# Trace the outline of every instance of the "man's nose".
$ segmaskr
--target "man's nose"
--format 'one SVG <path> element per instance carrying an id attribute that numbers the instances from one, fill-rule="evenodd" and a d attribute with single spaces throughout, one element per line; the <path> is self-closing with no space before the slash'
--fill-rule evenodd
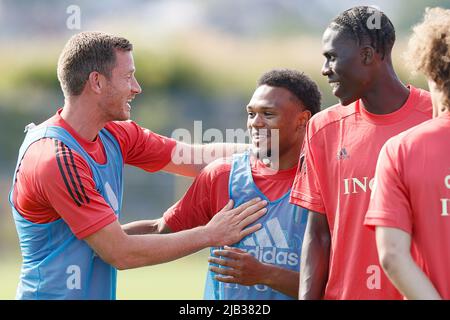
<path id="1" fill-rule="evenodd" d="M 139 94 L 143 91 L 142 90 L 137 80 L 137 79 L 134 78 L 134 80 L 132 84 L 132 90 L 134 94 Z"/>
<path id="2" fill-rule="evenodd" d="M 323 65 L 322 66 L 321 72 L 323 76 L 327 76 L 331 75 L 332 72 L 330 67 L 328 61 L 325 61 Z"/>
<path id="3" fill-rule="evenodd" d="M 259 114 L 256 114 L 252 120 L 251 121 L 251 126 L 254 127 L 263 127 L 264 125 L 264 121 L 263 117 Z"/>

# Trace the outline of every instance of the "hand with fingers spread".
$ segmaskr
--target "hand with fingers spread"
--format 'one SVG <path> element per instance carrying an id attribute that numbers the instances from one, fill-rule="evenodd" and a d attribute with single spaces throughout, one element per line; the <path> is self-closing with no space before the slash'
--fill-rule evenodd
<path id="1" fill-rule="evenodd" d="M 215 279 L 227 283 L 235 283 L 248 286 L 259 284 L 266 284 L 264 280 L 267 270 L 266 264 L 259 261 L 250 254 L 237 248 L 225 246 L 225 248 L 221 250 L 216 250 L 213 252 L 216 257 L 212 256 L 207 260 L 211 263 L 219 265 L 226 268 L 211 266 L 210 270 L 216 273 Z"/>
<path id="2" fill-rule="evenodd" d="M 211 246 L 219 246 L 230 245 L 240 241 L 244 237 L 260 229 L 262 224 L 256 224 L 247 228 L 246 227 L 260 218 L 265 214 L 267 210 L 265 207 L 267 205 L 267 201 L 255 198 L 233 209 L 233 202 L 231 199 L 224 208 L 215 215 L 205 227 L 207 231 L 207 234 L 211 240 Z"/>

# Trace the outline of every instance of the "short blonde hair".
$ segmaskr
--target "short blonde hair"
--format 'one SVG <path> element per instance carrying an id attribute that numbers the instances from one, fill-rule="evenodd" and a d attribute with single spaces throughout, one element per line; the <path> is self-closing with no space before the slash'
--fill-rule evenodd
<path id="1" fill-rule="evenodd" d="M 427 8 L 424 16 L 424 20 L 413 28 L 413 34 L 409 42 L 408 50 L 406 54 L 406 58 L 408 62 L 412 67 L 414 71 L 422 72 L 426 77 L 434 81 L 437 87 L 444 95 L 444 105 L 450 110 L 450 10 L 436 7 L 438 8 Z"/>
<path id="2" fill-rule="evenodd" d="M 80 95 L 91 72 L 96 71 L 104 75 L 109 78 L 115 65 L 116 57 L 115 50 L 126 51 L 132 51 L 132 45 L 127 39 L 100 32 L 84 32 L 73 35 L 66 44 L 59 58 L 57 70 L 58 79 L 65 96 L 75 96 Z"/>

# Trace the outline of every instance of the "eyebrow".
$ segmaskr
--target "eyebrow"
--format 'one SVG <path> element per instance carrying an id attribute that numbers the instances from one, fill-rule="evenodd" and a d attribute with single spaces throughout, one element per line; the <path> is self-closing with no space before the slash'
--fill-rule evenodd
<path id="1" fill-rule="evenodd" d="M 322 55 L 326 56 L 335 55 L 336 55 L 336 52 L 332 49 L 324 51 L 323 50 Z"/>
<path id="2" fill-rule="evenodd" d="M 250 109 L 256 108 L 264 110 L 273 110 L 277 108 L 274 106 L 264 106 L 260 107 L 256 106 L 248 105 L 246 107 L 247 110 Z"/>

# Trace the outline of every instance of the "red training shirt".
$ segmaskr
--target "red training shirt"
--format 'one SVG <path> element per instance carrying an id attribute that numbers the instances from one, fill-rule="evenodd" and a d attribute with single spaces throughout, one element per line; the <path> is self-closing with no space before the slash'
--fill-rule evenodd
<path id="1" fill-rule="evenodd" d="M 403 106 L 393 113 L 382 115 L 372 114 L 362 107 L 359 100 L 347 106 L 337 105 L 329 108 L 315 115 L 308 124 L 304 148 L 305 160 L 296 177 L 291 194 L 291 202 L 308 209 L 326 215 L 331 235 L 331 244 L 329 276 L 325 291 L 325 299 L 401 299 L 402 297 L 385 275 L 379 264 L 374 231 L 362 225 L 368 208 L 378 154 L 386 141 L 390 138 L 406 130 L 431 118 L 432 114 L 431 98 L 428 92 L 410 86 L 410 94 Z"/>
<path id="2" fill-rule="evenodd" d="M 77 238 L 82 239 L 96 232 L 117 219 L 112 209 L 96 189 L 92 173 L 87 162 L 77 152 L 70 150 L 63 144 L 56 146 L 52 138 L 44 138 L 32 144 L 25 154 L 18 171 L 13 196 L 13 202 L 17 210 L 26 219 L 35 223 L 48 223 L 63 218 Z M 131 121 L 109 122 L 105 128 L 116 138 L 120 146 L 125 164 L 136 166 L 149 172 L 159 171 L 169 163 L 176 141 L 159 135 L 139 126 Z M 59 126 L 67 130 L 80 144 L 84 149 L 97 163 L 102 164 L 106 162 L 104 149 L 101 140 L 97 138 L 93 141 L 88 141 L 79 136 L 60 116 L 62 108 L 52 117 L 42 124 Z M 74 176 L 79 175 L 79 180 L 75 179 L 66 186 L 62 177 L 69 175 L 69 169 Z M 61 159 L 63 164 L 65 156 L 69 165 L 58 166 L 57 159 Z M 80 193 L 81 199 L 73 197 L 77 189 Z"/>
<path id="3" fill-rule="evenodd" d="M 188 229 L 207 224 L 215 214 L 221 210 L 229 201 L 229 179 L 231 168 L 231 159 L 218 159 L 207 166 L 196 178 L 191 186 L 181 200 L 180 200 L 164 213 L 164 220 L 173 232 Z M 251 162 L 251 167 L 253 179 L 256 185 L 263 194 L 271 201 L 280 198 L 290 190 L 295 176 L 296 167 L 285 170 L 281 170 L 275 173 L 258 160 Z"/>
<path id="4" fill-rule="evenodd" d="M 431 281 L 443 299 L 450 300 L 450 276 L 448 271 L 450 264 L 450 141 L 450 111 L 442 115 L 413 128 L 389 140 L 382 149 L 378 160 L 375 178 L 376 184 L 365 220 L 365 224 L 371 226 L 380 226 L 400 229 L 411 235 L 412 253 L 415 261 Z"/>

